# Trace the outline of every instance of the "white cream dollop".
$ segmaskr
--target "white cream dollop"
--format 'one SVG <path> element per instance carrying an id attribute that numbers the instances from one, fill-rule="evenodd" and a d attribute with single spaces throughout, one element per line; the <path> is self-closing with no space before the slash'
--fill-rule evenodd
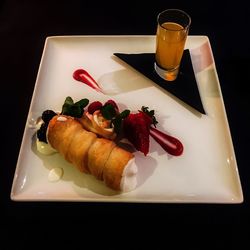
<path id="1" fill-rule="evenodd" d="M 57 152 L 57 151 L 50 146 L 51 145 L 42 141 L 39 141 L 39 139 L 36 139 L 36 143 L 37 149 L 40 153 L 46 155 L 50 155 Z"/>
<path id="2" fill-rule="evenodd" d="M 58 116 L 57 121 L 66 121 L 68 119 L 66 117 L 62 116 Z"/>
<path id="3" fill-rule="evenodd" d="M 132 158 L 127 164 L 124 169 L 123 172 L 121 181 L 120 186 L 121 191 L 126 192 L 127 192 L 131 191 L 136 188 L 137 184 L 137 175 L 138 169 L 136 164 L 135 163 L 135 158 Z"/>
<path id="4" fill-rule="evenodd" d="M 48 180 L 52 182 L 56 182 L 56 181 L 60 180 L 63 174 L 63 169 L 58 167 L 56 168 L 51 169 L 48 176 Z"/>

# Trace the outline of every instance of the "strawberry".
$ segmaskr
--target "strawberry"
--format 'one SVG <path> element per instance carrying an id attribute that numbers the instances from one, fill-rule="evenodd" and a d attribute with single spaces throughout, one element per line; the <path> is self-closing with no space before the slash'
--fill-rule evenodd
<path id="1" fill-rule="evenodd" d="M 88 111 L 91 115 L 92 114 L 97 110 L 100 110 L 102 107 L 102 103 L 98 101 L 95 101 L 91 103 L 88 107 Z"/>
<path id="2" fill-rule="evenodd" d="M 145 156 L 148 154 L 149 150 L 149 130 L 150 126 L 152 123 L 152 118 L 145 113 L 140 111 L 138 112 L 140 113 L 133 114 L 129 114 L 129 116 L 124 119 L 123 125 L 125 137 L 132 143 L 137 150 L 142 152 Z"/>

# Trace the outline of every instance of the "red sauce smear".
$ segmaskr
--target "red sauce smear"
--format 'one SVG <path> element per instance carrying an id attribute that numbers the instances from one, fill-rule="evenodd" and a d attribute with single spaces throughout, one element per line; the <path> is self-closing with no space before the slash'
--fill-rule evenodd
<path id="1" fill-rule="evenodd" d="M 176 156 L 180 156 L 183 152 L 183 148 L 184 150 L 183 144 L 176 138 L 166 134 L 156 129 L 157 128 L 150 127 L 150 134 L 154 139 L 155 141 L 159 143 L 164 150 L 170 154 Z"/>
<path id="2" fill-rule="evenodd" d="M 74 71 L 73 76 L 74 79 L 83 83 L 94 89 L 99 92 L 103 93 L 103 92 L 96 81 L 94 79 L 86 70 L 82 69 L 76 69 L 78 70 Z"/>

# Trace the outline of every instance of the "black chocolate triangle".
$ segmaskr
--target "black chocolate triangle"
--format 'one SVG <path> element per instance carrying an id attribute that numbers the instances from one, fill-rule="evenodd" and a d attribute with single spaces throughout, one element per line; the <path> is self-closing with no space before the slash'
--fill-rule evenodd
<path id="1" fill-rule="evenodd" d="M 200 112 L 201 113 L 205 114 L 205 112 L 201 101 L 199 92 L 192 64 L 189 50 L 185 50 L 182 59 L 180 67 L 179 74 L 177 78 L 174 82 L 168 82 L 158 76 L 154 69 L 155 55 L 154 53 L 131 54 L 115 53 L 113 54 L 118 57 L 134 68 L 138 71 L 169 92 L 184 102 Z"/>

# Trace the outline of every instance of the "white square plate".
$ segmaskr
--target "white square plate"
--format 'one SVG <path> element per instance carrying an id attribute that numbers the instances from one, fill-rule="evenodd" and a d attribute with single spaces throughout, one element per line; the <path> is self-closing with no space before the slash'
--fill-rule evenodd
<path id="1" fill-rule="evenodd" d="M 124 202 L 148 202 L 211 203 L 242 203 L 243 197 L 236 160 L 219 82 L 209 40 L 206 36 L 189 36 L 185 47 L 190 50 L 194 70 L 203 104 L 207 115 L 200 115 L 185 106 L 170 94 L 114 56 L 114 52 L 127 53 L 152 53 L 155 49 L 155 36 L 63 36 L 61 37 L 48 37 L 45 44 L 21 146 L 11 193 L 11 199 L 18 201 L 101 201 Z M 126 193 L 117 193 L 105 187 L 102 182 L 95 180 L 92 176 L 80 173 L 70 164 L 66 163 L 59 154 L 48 156 L 41 155 L 36 150 L 34 142 L 35 131 L 33 123 L 46 109 L 60 110 L 66 96 L 70 96 L 76 101 L 83 98 L 87 98 L 91 101 L 97 100 L 104 101 L 114 99 L 121 107 L 136 111 L 143 105 L 155 110 L 159 124 L 158 128 L 180 139 L 184 145 L 184 153 L 178 157 L 170 157 L 151 137 L 150 146 L 150 152 L 146 158 L 140 151 L 135 153 L 139 170 L 138 175 L 138 186 L 134 191 Z M 108 95 L 101 94 L 73 79 L 72 74 L 77 68 L 83 68 L 89 72 L 106 91 Z M 49 182 L 48 177 L 49 170 L 56 167 L 61 167 L 64 171 L 63 177 L 57 182 Z"/>

